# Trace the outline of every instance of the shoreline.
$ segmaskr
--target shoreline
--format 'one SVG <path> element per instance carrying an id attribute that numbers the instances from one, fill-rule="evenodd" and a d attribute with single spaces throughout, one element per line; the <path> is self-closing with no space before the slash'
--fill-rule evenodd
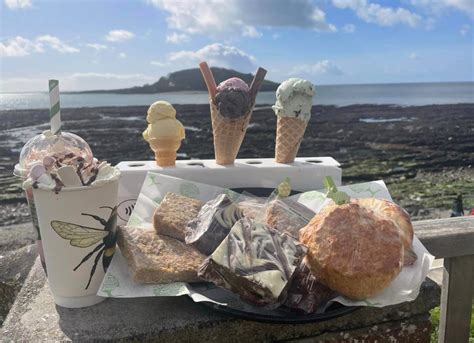
<path id="1" fill-rule="evenodd" d="M 381 103 L 359 103 L 339 105 L 334 104 L 314 105 L 312 107 L 331 107 L 339 109 L 358 107 L 362 106 L 365 107 L 380 107 L 403 108 L 412 107 L 416 108 L 436 106 L 474 106 L 474 102 L 460 102 L 456 103 L 435 104 L 417 105 L 412 105 Z M 61 109 L 74 110 L 84 110 L 99 109 L 103 110 L 124 109 L 135 109 L 138 107 L 142 107 L 149 108 L 145 105 L 127 105 L 125 106 L 93 106 L 71 107 L 65 107 Z M 8 109 L 0 109 L 0 115 L 20 111 L 33 111 L 38 112 L 49 111 L 49 108 L 44 107 L 42 108 L 30 108 Z M 255 104 L 254 112 L 259 110 L 272 108 L 273 104 L 271 103 Z M 205 104 L 193 104 L 173 104 L 173 106 L 183 106 L 187 107 L 192 106 L 208 106 Z M 123 96 L 128 94 L 119 94 Z M 111 95 L 115 93 L 107 93 Z M 73 94 L 72 92 L 67 94 Z"/>
<path id="2" fill-rule="evenodd" d="M 449 216 L 452 202 L 458 193 L 464 193 L 466 209 L 474 207 L 474 158 L 470 152 L 474 151 L 474 135 L 467 124 L 474 122 L 474 104 L 409 106 L 369 105 L 346 106 L 322 105 L 313 106 L 313 116 L 309 124 L 298 156 L 332 156 L 341 163 L 344 184 L 383 179 L 387 184 L 395 201 L 405 207 L 415 219 L 434 218 L 441 216 Z M 62 110 L 63 130 L 75 132 L 87 141 L 98 158 L 108 160 L 114 164 L 126 160 L 153 160 L 153 154 L 140 135 L 146 126 L 145 117 L 147 106 L 128 106 L 124 107 L 96 107 L 66 108 Z M 0 111 L 0 180 L 0 227 L 29 221 L 29 215 L 18 179 L 12 176 L 13 167 L 26 140 L 48 128 L 49 124 L 48 109 Z M 177 116 L 189 130 L 180 150 L 188 159 L 195 158 L 208 159 L 213 157 L 212 131 L 208 105 L 175 105 Z M 253 115 L 238 158 L 261 157 L 273 157 L 276 126 L 276 117 L 267 105 L 260 105 Z"/>

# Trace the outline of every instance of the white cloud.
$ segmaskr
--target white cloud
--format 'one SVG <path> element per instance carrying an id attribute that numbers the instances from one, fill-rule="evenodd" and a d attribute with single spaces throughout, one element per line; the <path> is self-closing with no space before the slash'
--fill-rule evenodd
<path id="1" fill-rule="evenodd" d="M 152 61 L 151 60 L 150 65 L 161 67 L 164 67 L 168 65 L 170 63 L 164 62 L 156 61 Z"/>
<path id="2" fill-rule="evenodd" d="M 53 49 L 62 53 L 76 53 L 80 51 L 80 50 L 76 48 L 66 44 L 59 39 L 59 38 L 49 35 L 44 35 L 37 38 L 35 42 L 46 45 Z"/>
<path id="3" fill-rule="evenodd" d="M 182 43 L 187 42 L 190 40 L 189 36 L 187 34 L 174 32 L 173 33 L 166 36 L 166 42 L 173 44 L 178 44 Z"/>
<path id="4" fill-rule="evenodd" d="M 333 5 L 341 9 L 352 9 L 356 14 L 360 18 L 366 22 L 373 23 L 383 26 L 392 26 L 398 24 L 404 24 L 413 27 L 417 26 L 422 20 L 421 16 L 406 9 L 400 7 L 396 8 L 390 7 L 385 7 L 379 4 L 370 3 L 366 0 L 332 0 Z"/>
<path id="5" fill-rule="evenodd" d="M 304 65 L 300 65 L 293 68 L 289 74 L 290 75 L 323 75 L 327 74 L 332 75 L 339 75 L 343 74 L 342 69 L 333 62 L 326 59 L 318 62 L 314 64 Z"/>
<path id="6" fill-rule="evenodd" d="M 341 28 L 343 32 L 348 33 L 354 33 L 356 29 L 355 25 L 351 24 L 347 24 L 345 25 Z"/>
<path id="7" fill-rule="evenodd" d="M 276 33 L 274 33 L 273 35 L 272 33 L 272 37 L 275 41 L 276 40 L 280 38 L 280 34 Z"/>
<path id="8" fill-rule="evenodd" d="M 462 26 L 459 32 L 460 32 L 461 35 L 464 36 L 470 31 L 470 26 L 466 24 Z"/>
<path id="9" fill-rule="evenodd" d="M 8 40 L 4 43 L 0 43 L 0 56 L 5 57 L 20 57 L 27 56 L 33 53 L 43 53 L 45 46 L 62 53 L 75 53 L 79 52 L 79 49 L 66 44 L 56 37 L 49 35 L 38 36 L 35 40 L 30 40 L 20 36 L 15 37 Z"/>
<path id="10" fill-rule="evenodd" d="M 32 7 L 32 3 L 31 0 L 4 0 L 4 3 L 6 7 L 12 10 L 19 9 L 31 8 Z"/>
<path id="11" fill-rule="evenodd" d="M 411 0 L 412 5 L 421 7 L 431 12 L 435 13 L 440 14 L 446 9 L 452 9 L 460 11 L 465 13 L 471 17 L 474 17 L 474 5 L 473 0 Z"/>
<path id="12" fill-rule="evenodd" d="M 121 42 L 129 40 L 135 37 L 135 34 L 129 31 L 125 30 L 112 30 L 108 32 L 108 33 L 105 37 L 107 41 L 114 42 Z"/>
<path id="13" fill-rule="evenodd" d="M 151 76 L 139 73 L 121 74 L 93 72 L 78 72 L 70 74 L 59 74 L 55 73 L 54 77 L 60 79 L 60 86 L 62 91 L 76 91 L 96 89 L 114 89 L 131 87 L 148 83 L 155 82 L 159 77 L 159 75 Z M 0 92 L 38 91 L 47 91 L 47 79 L 52 75 L 43 74 L 32 77 L 3 77 L 0 86 Z"/>
<path id="14" fill-rule="evenodd" d="M 102 44 L 94 43 L 88 43 L 90 44 L 86 44 L 86 46 L 94 49 L 98 51 L 107 49 L 107 46 Z"/>
<path id="15" fill-rule="evenodd" d="M 92 78 L 114 79 L 119 80 L 130 80 L 139 79 L 145 81 L 155 80 L 156 78 L 137 73 L 135 74 L 123 74 L 105 73 L 88 72 L 84 73 L 74 73 L 66 77 L 71 79 Z"/>
<path id="16" fill-rule="evenodd" d="M 29 55 L 34 52 L 40 53 L 44 51 L 41 45 L 28 39 L 19 36 L 7 40 L 5 43 L 0 43 L 0 57 L 21 57 Z"/>
<path id="17" fill-rule="evenodd" d="M 409 59 L 414 60 L 418 59 L 419 57 L 419 55 L 417 53 L 413 52 L 408 55 Z"/>
<path id="18" fill-rule="evenodd" d="M 197 67 L 198 62 L 206 60 L 210 66 L 230 68 L 240 71 L 249 72 L 254 70 L 256 58 L 251 55 L 233 46 L 216 43 L 208 45 L 196 51 L 185 50 L 171 53 L 168 58 L 170 62 L 176 65 L 192 67 Z"/>
<path id="19" fill-rule="evenodd" d="M 242 36 L 246 37 L 255 38 L 260 38 L 262 35 L 262 33 L 257 30 L 254 26 L 250 25 L 246 25 L 242 27 Z"/>
<path id="20" fill-rule="evenodd" d="M 276 1 L 272 0 L 247 1 L 243 0 L 201 0 L 187 1 L 165 0 L 147 0 L 147 2 L 168 13 L 167 21 L 169 28 L 191 34 L 204 34 L 212 36 L 221 35 L 226 35 L 234 33 L 254 38 L 262 36 L 257 27 L 298 27 L 331 32 L 336 31 L 335 26 L 326 22 L 325 12 L 315 6 L 311 0 Z"/>
<path id="21" fill-rule="evenodd" d="M 121 59 L 125 59 L 127 57 L 126 53 L 122 52 L 121 51 L 118 55 L 119 58 Z"/>

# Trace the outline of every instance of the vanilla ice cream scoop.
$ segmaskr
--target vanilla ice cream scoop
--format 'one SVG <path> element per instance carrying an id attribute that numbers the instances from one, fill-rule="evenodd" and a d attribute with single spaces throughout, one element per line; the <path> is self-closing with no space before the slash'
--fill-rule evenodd
<path id="1" fill-rule="evenodd" d="M 165 101 L 157 101 L 150 106 L 148 110 L 146 119 L 149 124 L 147 128 L 143 133 L 143 138 L 149 142 L 153 139 L 174 138 L 177 140 L 181 140 L 185 138 L 185 131 L 184 127 L 180 121 L 176 119 L 176 111 L 172 105 Z"/>
<path id="2" fill-rule="evenodd" d="M 143 138 L 149 143 L 150 147 L 155 153 L 155 159 L 158 165 L 162 167 L 175 165 L 177 154 L 177 150 L 180 148 L 181 142 L 185 137 L 185 129 L 181 122 L 176 119 L 176 111 L 172 105 L 165 101 L 157 101 L 150 106 L 148 110 L 146 119 L 149 124 L 147 128 L 143 133 Z"/>
<path id="3" fill-rule="evenodd" d="M 311 116 L 312 99 L 315 94 L 314 85 L 310 82 L 306 80 L 297 78 L 291 78 L 281 83 L 276 92 L 277 101 L 272 107 L 277 116 L 299 118 L 299 119 L 308 122 Z"/>

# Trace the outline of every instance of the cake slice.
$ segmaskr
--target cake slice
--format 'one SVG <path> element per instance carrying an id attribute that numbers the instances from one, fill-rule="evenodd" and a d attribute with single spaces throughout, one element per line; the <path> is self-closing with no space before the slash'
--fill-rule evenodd
<path id="1" fill-rule="evenodd" d="M 165 195 L 159 206 L 155 211 L 153 218 L 153 225 L 157 233 L 163 235 L 175 238 L 183 242 L 185 241 L 186 226 L 188 222 L 197 216 L 203 204 L 201 201 L 174 193 L 168 192 Z"/>
<path id="2" fill-rule="evenodd" d="M 299 238 L 299 230 L 308 224 L 310 220 L 315 216 L 315 212 L 302 204 L 289 199 L 276 199 L 270 202 L 266 210 L 266 224 L 277 231 L 288 234 L 297 239 Z"/>
<path id="3" fill-rule="evenodd" d="M 308 314 L 313 313 L 330 300 L 336 297 L 338 294 L 319 282 L 314 275 L 310 272 L 309 268 L 303 260 L 295 272 L 295 276 L 289 289 L 288 290 L 288 294 L 284 304 L 287 307 L 299 312 L 303 312 Z"/>
<path id="4" fill-rule="evenodd" d="M 286 234 L 282 234 L 262 224 L 253 221 L 247 218 L 243 218 L 234 225 L 229 234 L 222 242 L 212 255 L 208 257 L 200 268 L 198 275 L 204 279 L 238 294 L 242 299 L 256 305 L 267 305 L 276 304 L 284 300 L 285 291 L 293 277 L 295 270 L 299 265 L 306 252 L 306 248 L 295 239 Z"/>
<path id="5" fill-rule="evenodd" d="M 226 194 L 221 194 L 216 198 L 206 203 L 201 209 L 196 217 L 187 224 L 186 231 L 185 243 L 190 244 L 202 253 L 208 256 L 212 254 L 217 247 L 228 234 L 235 223 L 243 217 L 242 210 L 230 200 Z"/>
<path id="6" fill-rule="evenodd" d="M 197 274 L 197 270 L 202 263 L 205 257 L 191 247 L 173 238 L 162 235 L 157 235 L 154 230 L 140 229 L 125 227 L 120 227 L 118 231 L 118 244 L 123 255 L 127 261 L 134 281 L 138 283 L 155 284 L 159 284 L 177 282 L 196 282 L 201 281 Z"/>

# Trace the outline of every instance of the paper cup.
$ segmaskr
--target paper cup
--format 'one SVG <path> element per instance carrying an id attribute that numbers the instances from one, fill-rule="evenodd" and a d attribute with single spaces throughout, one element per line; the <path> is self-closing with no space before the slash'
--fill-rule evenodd
<path id="1" fill-rule="evenodd" d="M 56 194 L 54 191 L 45 189 L 33 189 L 34 196 L 48 274 L 48 280 L 56 305 L 72 308 L 91 306 L 104 300 L 96 294 L 115 250 L 116 235 L 117 201 L 119 180 L 117 178 L 108 182 L 93 186 L 64 188 Z"/>
<path id="2" fill-rule="evenodd" d="M 40 258 L 41 263 L 46 273 L 46 268 L 43 249 L 38 221 L 36 213 L 36 209 L 33 196 L 32 188 L 27 188 L 29 189 L 24 189 L 27 202 L 29 208 L 33 226 L 36 234 L 36 241 L 38 254 Z M 18 177 L 24 182 L 28 176 L 28 171 L 22 168 L 17 163 L 14 168 L 14 175 Z"/>

